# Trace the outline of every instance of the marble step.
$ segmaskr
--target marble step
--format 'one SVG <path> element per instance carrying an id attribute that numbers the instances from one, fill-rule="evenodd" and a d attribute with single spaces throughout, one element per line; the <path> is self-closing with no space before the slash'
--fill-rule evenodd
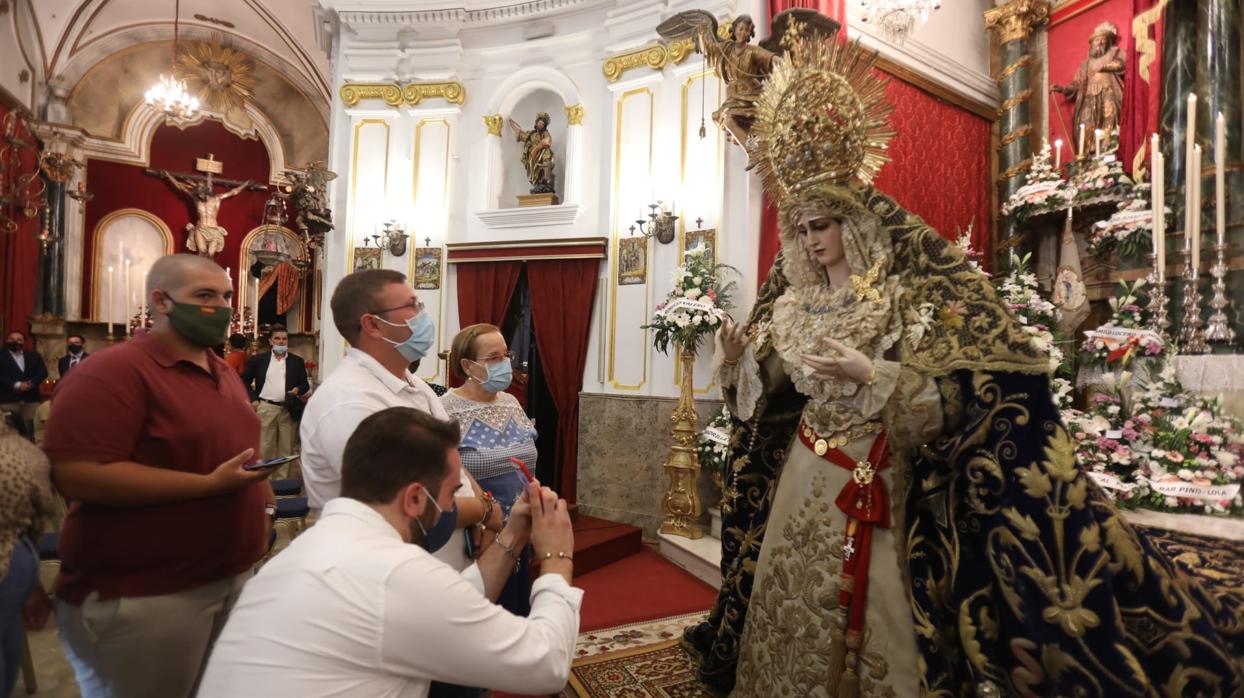
<path id="1" fill-rule="evenodd" d="M 721 540 L 707 535 L 696 540 L 668 534 L 659 533 L 659 549 L 661 555 L 714 588 L 719 587 L 721 582 L 720 566 L 721 556 Z"/>

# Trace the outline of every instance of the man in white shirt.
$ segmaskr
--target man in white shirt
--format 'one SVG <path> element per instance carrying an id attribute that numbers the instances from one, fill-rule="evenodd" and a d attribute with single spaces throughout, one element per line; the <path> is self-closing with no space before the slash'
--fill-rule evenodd
<path id="1" fill-rule="evenodd" d="M 459 485 L 458 426 L 410 408 L 389 408 L 364 420 L 345 446 L 341 496 L 327 504 L 318 523 L 297 538 L 247 583 L 214 649 L 199 690 L 200 698 L 239 698 L 244 696 L 425 697 L 433 679 L 525 694 L 550 694 L 564 688 L 572 661 L 583 591 L 571 587 L 573 538 L 566 502 L 534 482 L 513 509 L 497 543 L 461 575 L 426 552 L 427 534 L 451 506 Z M 541 575 L 532 585 L 530 617 L 514 616 L 493 602 L 529 540 L 541 562 Z"/>
<path id="2" fill-rule="evenodd" d="M 256 354 L 248 358 L 242 376 L 261 424 L 261 445 L 260 458 L 267 459 L 292 455 L 294 450 L 294 433 L 310 388 L 303 358 L 288 352 L 288 331 L 284 325 L 275 324 L 270 328 L 269 339 L 270 351 Z M 281 467 L 281 473 L 289 473 L 290 465 Z M 274 479 L 283 479 L 287 474 L 274 475 Z"/>
<path id="3" fill-rule="evenodd" d="M 407 370 L 409 364 L 432 352 L 435 332 L 430 313 L 426 311 L 402 273 L 390 270 L 376 269 L 356 272 L 343 278 L 334 291 L 331 302 L 334 323 L 350 345 L 345 358 L 309 399 L 300 425 L 302 474 L 313 521 L 327 502 L 341 493 L 342 457 L 347 440 L 365 418 L 388 407 L 410 407 L 444 420 L 449 418 L 436 395 L 425 382 Z M 456 528 L 484 525 L 489 531 L 501 531 L 502 509 L 476 486 L 464 470 L 461 476 L 464 488 L 456 499 Z M 458 536 L 437 555 L 460 571 L 470 563 L 462 537 Z"/>

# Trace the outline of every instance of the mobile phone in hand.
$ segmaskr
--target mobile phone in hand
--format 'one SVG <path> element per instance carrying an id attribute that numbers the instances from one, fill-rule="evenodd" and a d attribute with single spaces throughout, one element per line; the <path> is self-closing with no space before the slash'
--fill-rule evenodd
<path id="1" fill-rule="evenodd" d="M 287 455 L 244 465 L 243 469 L 249 471 L 253 471 L 276 467 L 292 461 L 298 458 L 298 456 L 292 455 Z"/>

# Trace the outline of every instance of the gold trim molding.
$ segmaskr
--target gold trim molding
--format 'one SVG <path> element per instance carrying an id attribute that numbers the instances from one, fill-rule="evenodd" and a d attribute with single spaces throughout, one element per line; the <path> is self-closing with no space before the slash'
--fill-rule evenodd
<path id="1" fill-rule="evenodd" d="M 363 100 L 381 99 L 388 105 L 395 107 L 405 103 L 412 106 L 420 104 L 425 98 L 441 98 L 452 104 L 462 105 L 465 101 L 465 89 L 459 81 L 441 81 L 443 82 L 413 83 L 402 86 L 396 83 L 346 83 L 340 88 L 339 93 L 344 104 L 348 107 L 353 107 Z"/>
<path id="2" fill-rule="evenodd" d="M 1000 29 L 999 37 L 1002 44 L 1027 38 L 1033 29 L 1044 24 L 1049 19 L 1050 7 L 1046 0 L 1013 0 L 1007 4 L 987 10 L 984 14 L 986 29 Z"/>
<path id="3" fill-rule="evenodd" d="M 486 127 L 487 133 L 492 136 L 500 137 L 502 134 L 504 118 L 499 113 L 492 115 L 486 115 L 482 117 Z"/>
<path id="4" fill-rule="evenodd" d="M 565 106 L 564 110 L 568 120 L 568 125 L 581 125 L 585 114 L 583 104 L 578 104 Z M 498 126 L 498 133 L 495 135 L 500 135 Z M 499 115 L 497 118 L 500 119 Z"/>
<path id="5" fill-rule="evenodd" d="M 617 82 L 624 72 L 646 65 L 654 70 L 661 71 L 667 66 L 680 64 L 695 51 L 695 41 L 693 37 L 687 37 L 666 43 L 662 43 L 634 50 L 607 58 L 602 65 L 602 72 L 609 82 Z M 717 35 L 723 40 L 729 37 L 733 20 L 726 20 L 718 24 Z"/>

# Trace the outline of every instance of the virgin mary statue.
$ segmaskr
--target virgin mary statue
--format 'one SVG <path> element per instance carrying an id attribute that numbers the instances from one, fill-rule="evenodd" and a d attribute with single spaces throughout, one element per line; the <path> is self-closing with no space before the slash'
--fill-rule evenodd
<path id="1" fill-rule="evenodd" d="M 1081 468 L 1049 392 L 1049 361 L 959 249 L 870 185 L 891 138 L 883 83 L 858 45 L 796 38 L 776 65 L 758 100 L 751 157 L 781 208 L 781 253 L 746 324 L 726 324 L 719 337 L 719 378 L 738 422 L 733 433 L 734 458 L 725 499 L 723 582 L 712 616 L 684 636 L 701 657 L 701 676 L 710 686 L 742 696 L 1244 696 L 1244 613 L 1239 597 L 1213 595 L 1178 569 L 1116 511 Z"/>

